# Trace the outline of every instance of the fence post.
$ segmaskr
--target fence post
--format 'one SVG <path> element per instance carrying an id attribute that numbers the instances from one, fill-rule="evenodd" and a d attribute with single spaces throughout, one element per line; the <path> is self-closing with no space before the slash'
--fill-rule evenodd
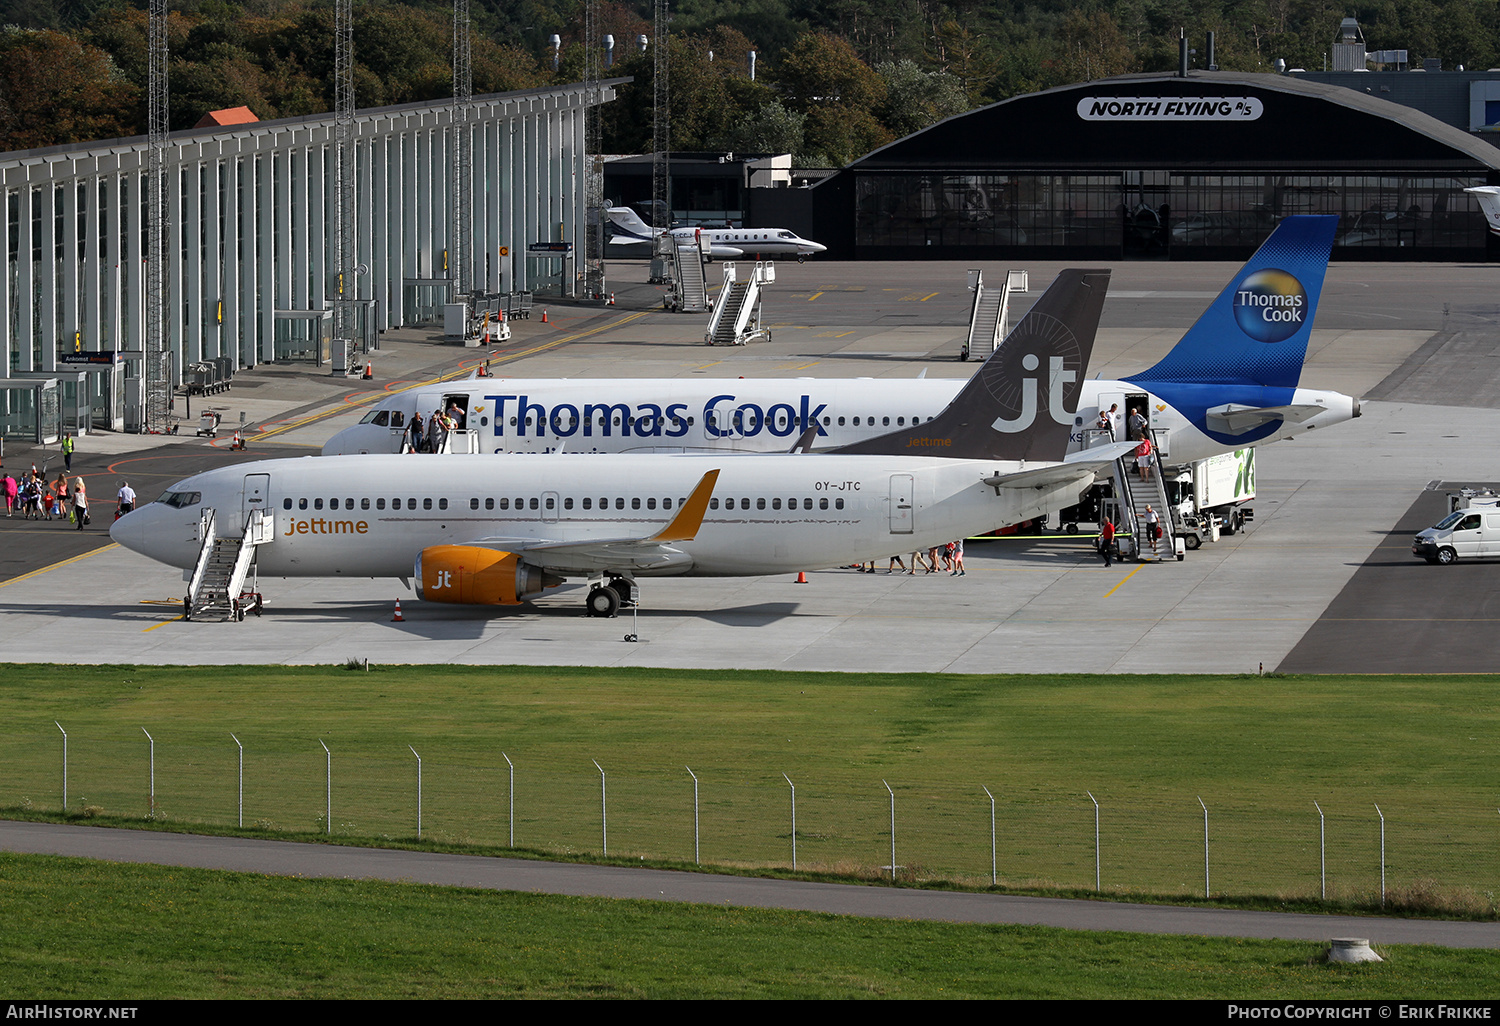
<path id="1" fill-rule="evenodd" d="M 1380 819 L 1380 833 L 1381 843 L 1380 847 L 1381 861 L 1381 907 L 1385 908 L 1386 896 L 1386 833 L 1384 815 L 1376 803 L 1374 806 Z"/>
<path id="2" fill-rule="evenodd" d="M 693 781 L 694 801 L 694 858 L 695 864 L 700 864 L 699 845 L 699 786 L 698 779 L 689 766 L 684 766 Z"/>
<path id="3" fill-rule="evenodd" d="M 601 778 L 601 823 L 603 855 L 607 857 L 607 800 L 605 772 L 596 760 L 591 760 L 599 771 Z"/>
<path id="4" fill-rule="evenodd" d="M 1200 796 L 1197 797 L 1204 814 L 1204 854 L 1205 876 L 1205 899 L 1210 897 L 1209 850 L 1209 834 L 1208 811 Z"/>
<path id="5" fill-rule="evenodd" d="M 791 812 L 791 840 L 793 871 L 797 871 L 796 826 L 795 787 L 787 775 L 783 772 L 783 776 L 787 781 L 790 788 Z"/>
<path id="6" fill-rule="evenodd" d="M 417 839 L 420 840 L 422 835 L 422 761 L 420 756 L 409 743 L 409 747 L 417 761 Z"/>
<path id="7" fill-rule="evenodd" d="M 326 784 L 325 833 L 331 836 L 331 752 L 320 737 L 319 742 L 324 749 L 326 759 L 325 780 Z"/>
<path id="8" fill-rule="evenodd" d="M 993 795 L 989 792 L 987 787 L 982 785 L 982 787 L 990 801 L 991 823 L 992 882 L 992 886 L 997 886 L 997 862 L 995 816 L 995 801 Z"/>
<path id="9" fill-rule="evenodd" d="M 507 754 L 502 751 L 502 756 L 507 763 L 509 771 L 509 847 L 514 848 L 514 767 Z"/>
<path id="10" fill-rule="evenodd" d="M 1096 893 L 1101 891 L 1100 848 L 1100 817 L 1099 804 L 1090 791 L 1086 791 L 1095 808 L 1095 840 L 1096 884 Z"/>
<path id="11" fill-rule="evenodd" d="M 156 810 L 154 780 L 154 740 L 143 726 L 143 733 L 148 737 L 150 755 L 149 760 L 150 771 L 149 776 L 149 796 L 148 819 L 154 819 Z"/>
<path id="12" fill-rule="evenodd" d="M 1315 799 L 1314 804 L 1318 812 L 1320 823 L 1320 899 L 1326 902 L 1326 828 L 1324 812 Z"/>
<path id="13" fill-rule="evenodd" d="M 62 811 L 66 815 L 68 806 L 68 735 L 58 722 L 54 721 L 63 736 L 63 767 L 62 786 Z"/>
<path id="14" fill-rule="evenodd" d="M 243 829 L 243 746 L 231 731 L 231 736 L 238 748 L 238 809 L 237 820 L 238 828 Z"/>

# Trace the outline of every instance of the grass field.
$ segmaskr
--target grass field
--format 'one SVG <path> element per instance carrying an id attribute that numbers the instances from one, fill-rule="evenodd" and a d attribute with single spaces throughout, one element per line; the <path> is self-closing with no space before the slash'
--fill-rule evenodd
<path id="1" fill-rule="evenodd" d="M 9 999 L 282 998 L 699 997 L 894 997 L 1354 999 L 1399 998 L 1487 999 L 1495 993 L 1500 953 L 1413 947 L 1383 948 L 1386 963 L 1357 966 L 1323 964 L 1321 944 L 1073 932 L 1038 928 L 857 919 L 796 912 L 497 893 L 362 881 L 302 880 L 34 856 L 0 856 L 0 989 Z"/>
<path id="2" fill-rule="evenodd" d="M 791 864 L 788 776 L 796 785 L 799 867 L 877 876 L 890 861 L 888 781 L 896 796 L 897 861 L 903 878 L 988 885 L 991 870 L 989 790 L 995 795 L 998 875 L 1006 885 L 1093 889 L 1095 796 L 1099 801 L 1103 887 L 1119 894 L 1203 894 L 1203 800 L 1209 809 L 1211 887 L 1216 896 L 1317 897 L 1320 887 L 1318 801 L 1326 815 L 1329 895 L 1354 903 L 1378 901 L 1381 864 L 1377 802 L 1386 819 L 1386 868 L 1393 902 L 1493 916 L 1500 855 L 1494 755 L 1500 732 L 1492 679 L 1484 677 L 1061 677 L 807 674 L 610 669 L 383 667 L 367 672 L 315 667 L 191 668 L 11 666 L 0 684 L 0 806 L 57 809 L 62 801 L 62 726 L 69 733 L 69 810 L 144 818 L 150 810 L 148 729 L 155 740 L 156 812 L 172 823 L 236 824 L 236 734 L 245 747 L 245 823 L 293 833 L 324 829 L 325 741 L 333 755 L 333 832 L 344 837 L 410 838 L 416 830 L 416 749 L 423 759 L 423 836 L 452 844 L 505 845 L 510 830 L 506 753 L 515 764 L 515 844 L 560 855 L 600 851 L 600 764 L 607 771 L 609 854 L 691 862 L 694 842 L 691 767 L 700 780 L 702 859 L 751 867 Z"/>

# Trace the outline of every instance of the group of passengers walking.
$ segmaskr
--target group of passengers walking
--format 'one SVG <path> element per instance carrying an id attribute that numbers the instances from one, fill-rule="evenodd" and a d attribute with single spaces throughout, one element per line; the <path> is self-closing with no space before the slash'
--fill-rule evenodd
<path id="1" fill-rule="evenodd" d="M 941 570 L 953 576 L 966 576 L 963 559 L 963 538 L 943 545 L 937 545 L 928 549 L 925 560 L 922 551 L 914 551 L 910 553 L 911 564 L 908 568 L 901 555 L 893 555 L 889 557 L 886 573 L 902 572 L 908 575 L 914 575 L 920 566 L 928 574 Z M 853 566 L 860 572 L 876 573 L 875 560 Z"/>
<path id="2" fill-rule="evenodd" d="M 453 430 L 464 430 L 466 419 L 464 411 L 455 402 L 446 410 L 441 408 L 434 410 L 430 418 L 425 421 L 419 413 L 411 418 L 402 452 L 439 453 L 445 452 L 449 435 Z"/>

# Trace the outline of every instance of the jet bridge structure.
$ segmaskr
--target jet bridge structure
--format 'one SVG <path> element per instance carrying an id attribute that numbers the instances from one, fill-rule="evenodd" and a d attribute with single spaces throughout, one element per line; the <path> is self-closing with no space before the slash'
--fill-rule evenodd
<path id="1" fill-rule="evenodd" d="M 260 615 L 262 604 L 260 593 L 244 587 L 253 567 L 257 547 L 274 539 L 273 515 L 264 509 L 250 509 L 243 532 L 219 534 L 216 511 L 207 508 L 199 521 L 200 549 L 184 601 L 184 618 L 188 620 L 243 620 L 247 611 Z"/>
<path id="2" fill-rule="evenodd" d="M 775 269 L 773 261 L 756 261 L 748 274 L 741 276 L 735 262 L 724 262 L 724 281 L 705 336 L 707 345 L 744 345 L 751 341 L 770 341 L 771 331 L 761 326 L 762 287 L 775 281 Z"/>
<path id="3" fill-rule="evenodd" d="M 1012 293 L 1028 293 L 1028 272 L 1024 270 L 1007 270 L 1004 286 L 1000 288 L 985 288 L 982 269 L 970 269 L 968 287 L 974 294 L 968 335 L 960 356 L 960 360 L 986 359 L 995 351 L 1008 333 L 1008 311 L 1009 299 Z"/>

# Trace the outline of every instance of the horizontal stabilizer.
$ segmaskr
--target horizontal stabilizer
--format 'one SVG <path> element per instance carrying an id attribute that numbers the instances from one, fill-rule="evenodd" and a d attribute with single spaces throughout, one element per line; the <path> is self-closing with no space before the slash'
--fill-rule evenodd
<path id="1" fill-rule="evenodd" d="M 1072 480 L 1086 481 L 1099 471 L 1134 452 L 1138 442 L 1117 442 L 1074 453 L 1063 462 L 1010 473 L 998 473 L 983 479 L 984 484 L 997 490 L 997 495 L 1000 489 L 1045 488 Z"/>
<path id="2" fill-rule="evenodd" d="M 1207 421 L 1210 427 L 1225 434 L 1236 435 L 1275 421 L 1289 421 L 1295 423 L 1309 419 L 1327 411 L 1327 407 L 1314 404 L 1289 405 L 1270 407 L 1255 407 L 1230 403 L 1206 410 Z"/>

